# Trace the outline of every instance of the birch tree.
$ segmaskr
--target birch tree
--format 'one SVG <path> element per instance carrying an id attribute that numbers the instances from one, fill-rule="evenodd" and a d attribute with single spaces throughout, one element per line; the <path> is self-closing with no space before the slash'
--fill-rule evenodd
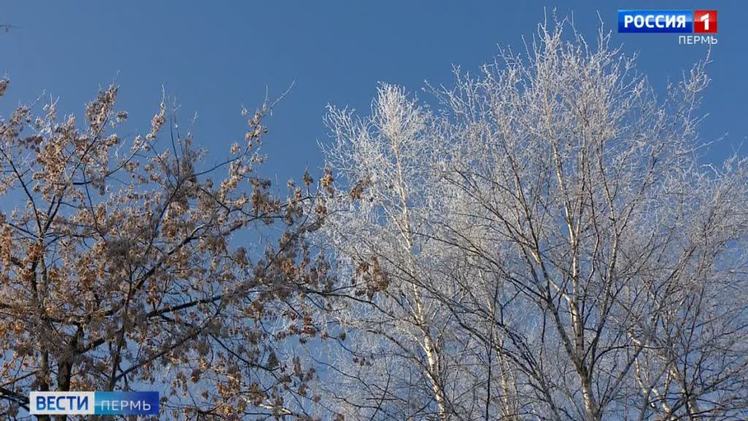
<path id="1" fill-rule="evenodd" d="M 435 94 L 430 106 L 389 85 L 380 89 L 370 117 L 357 118 L 336 109 L 329 115 L 334 139 L 326 154 L 341 191 L 351 192 L 337 204 L 324 231 L 340 260 L 341 272 L 360 282 L 368 282 L 372 291 L 340 313 L 341 327 L 352 332 L 353 342 L 348 349 L 359 363 L 362 348 L 369 351 L 366 367 L 343 370 L 349 388 L 338 388 L 338 403 L 357 417 L 467 419 L 733 419 L 745 416 L 748 406 L 746 299 L 748 220 L 748 160 L 735 156 L 722 163 L 705 164 L 699 132 L 698 101 L 709 81 L 701 62 L 660 95 L 635 68 L 635 60 L 610 45 L 609 35 L 601 31 L 591 44 L 564 22 L 542 26 L 521 55 L 505 50 L 476 77 L 456 71 L 454 86 L 428 89 Z"/>
<path id="2" fill-rule="evenodd" d="M 344 277 L 352 279 L 364 306 L 352 304 L 341 323 L 352 328 L 350 358 L 355 359 L 354 372 L 345 373 L 357 378 L 349 388 L 370 390 L 371 396 L 367 393 L 355 398 L 366 413 L 371 407 L 393 418 L 446 414 L 451 406 L 446 367 L 452 363 L 444 358 L 443 350 L 452 341 L 449 318 L 444 316 L 442 305 L 434 300 L 426 286 L 443 282 L 430 267 L 437 257 L 423 237 L 417 235 L 420 225 L 428 221 L 432 208 L 426 205 L 434 200 L 420 186 L 431 178 L 430 170 L 418 162 L 431 151 L 427 150 L 429 113 L 407 99 L 401 89 L 383 84 L 373 105 L 371 119 L 359 120 L 345 110 L 332 109 L 328 117 L 328 124 L 335 134 L 336 142 L 327 152 L 333 166 L 344 178 L 355 181 L 348 194 L 336 201 L 329 217 L 333 221 L 326 238 L 338 247 L 348 261 L 349 271 Z M 399 396 L 396 390 L 408 389 L 408 396 Z M 369 341 L 368 334 L 375 334 L 380 341 Z M 339 212 L 339 206 L 350 206 L 350 211 Z M 362 412 L 352 412 L 354 418 L 362 416 Z M 392 358 L 379 358 L 383 354 Z"/>

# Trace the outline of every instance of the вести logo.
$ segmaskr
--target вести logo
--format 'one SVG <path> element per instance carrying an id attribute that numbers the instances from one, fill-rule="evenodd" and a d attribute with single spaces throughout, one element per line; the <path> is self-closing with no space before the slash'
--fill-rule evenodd
<path id="1" fill-rule="evenodd" d="M 32 415 L 122 415 L 126 416 L 149 415 L 159 415 L 159 392 L 79 392 L 73 391 L 65 392 L 55 391 L 53 392 L 30 392 L 29 407 Z"/>

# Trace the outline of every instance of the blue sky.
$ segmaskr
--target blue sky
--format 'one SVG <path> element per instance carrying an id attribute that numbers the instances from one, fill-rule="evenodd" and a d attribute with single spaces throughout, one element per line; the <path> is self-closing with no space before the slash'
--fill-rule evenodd
<path id="1" fill-rule="evenodd" d="M 244 122 L 239 113 L 242 104 L 252 109 L 263 100 L 266 90 L 276 96 L 295 83 L 290 95 L 280 103 L 271 119 L 265 151 L 271 156 L 263 173 L 283 183 L 291 176 L 299 176 L 305 167 L 315 170 L 323 166 L 316 142 L 327 139 L 322 117 L 327 103 L 367 110 L 378 81 L 403 84 L 412 92 L 422 89 L 425 79 L 434 84 L 450 84 L 453 63 L 473 72 L 497 52 L 497 45 L 521 47 L 521 35 L 531 35 L 546 10 L 556 7 L 559 15 L 573 14 L 577 29 L 593 37 L 600 15 L 607 27 L 615 31 L 616 11 L 620 8 L 707 8 L 719 10 L 719 43 L 714 49 L 710 72 L 714 82 L 704 98 L 703 112 L 710 114 L 701 129 L 705 140 L 717 140 L 706 159 L 719 160 L 742 144 L 743 155 L 748 147 L 748 123 L 744 104 L 748 98 L 748 28 L 748 4 L 740 1 L 567 1 L 563 2 L 415 1 L 391 0 L 367 1 L 180 1 L 1 1 L 0 24 L 16 25 L 8 32 L 0 32 L 0 74 L 12 78 L 12 87 L 0 104 L 1 114 L 7 115 L 9 107 L 36 99 L 43 91 L 59 97 L 61 111 L 81 113 L 83 104 L 94 96 L 98 88 L 114 82 L 120 85 L 120 108 L 130 111 L 130 120 L 144 133 L 159 102 L 162 84 L 179 101 L 182 125 L 195 114 L 199 117 L 193 129 L 197 143 L 218 154 L 243 135 Z M 673 34 L 613 34 L 614 43 L 622 43 L 626 51 L 640 53 L 639 67 L 656 86 L 664 86 L 668 79 L 675 79 L 707 50 L 701 46 L 680 46 Z"/>

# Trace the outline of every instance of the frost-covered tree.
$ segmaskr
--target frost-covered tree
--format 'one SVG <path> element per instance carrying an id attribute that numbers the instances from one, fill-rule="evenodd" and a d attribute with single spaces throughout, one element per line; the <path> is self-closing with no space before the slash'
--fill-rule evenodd
<path id="1" fill-rule="evenodd" d="M 336 318 L 347 335 L 329 373 L 328 396 L 351 418 L 396 419 L 736 419 L 748 415 L 748 296 L 748 162 L 735 156 L 718 165 L 705 164 L 697 131 L 699 97 L 709 81 L 699 63 L 661 99 L 634 66 L 634 60 L 609 45 L 609 36 L 602 32 L 592 45 L 561 22 L 549 28 L 543 24 L 523 55 L 504 51 L 476 77 L 457 72 L 454 87 L 436 89 L 431 109 L 399 88 L 382 85 L 368 117 L 357 117 L 349 111 L 333 109 L 327 118 L 335 139 L 325 150 L 340 189 L 351 193 L 337 197 L 321 235 L 338 257 L 342 277 L 351 279 L 360 294 L 345 301 Z"/>
<path id="2" fill-rule="evenodd" d="M 393 418 L 404 419 L 415 416 L 446 414 L 455 403 L 451 383 L 461 381 L 450 368 L 457 363 L 448 359 L 456 354 L 444 351 L 463 344 L 453 337 L 452 319 L 441 302 L 434 297 L 431 290 L 446 292 L 450 287 L 437 269 L 449 251 L 424 236 L 429 223 L 444 210 L 442 197 L 423 187 L 438 185 L 433 172 L 426 163 L 434 163 L 439 155 L 430 138 L 429 125 L 432 119 L 428 112 L 406 97 L 401 89 L 383 84 L 369 120 L 358 120 L 345 110 L 332 109 L 327 119 L 337 142 L 326 151 L 331 166 L 346 179 L 354 182 L 347 196 L 340 196 L 334 206 L 348 207 L 331 209 L 330 224 L 325 232 L 345 263 L 343 277 L 352 278 L 358 299 L 347 310 L 340 313 L 343 329 L 350 329 L 349 356 L 342 356 L 335 361 L 355 360 L 354 366 L 341 377 L 346 387 L 332 386 L 344 394 L 352 390 L 352 407 L 361 406 L 365 412 L 374 407 Z M 350 415 L 355 419 L 364 415 L 354 410 Z"/>

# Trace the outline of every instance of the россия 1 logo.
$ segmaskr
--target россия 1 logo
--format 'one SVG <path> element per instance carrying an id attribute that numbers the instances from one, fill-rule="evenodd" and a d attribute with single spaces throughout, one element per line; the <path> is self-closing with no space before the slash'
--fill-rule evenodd
<path id="1" fill-rule="evenodd" d="M 679 44 L 717 44 L 716 36 L 706 34 L 716 34 L 718 30 L 717 10 L 618 10 L 618 33 L 664 33 L 697 34 L 701 35 L 679 35 Z"/>

